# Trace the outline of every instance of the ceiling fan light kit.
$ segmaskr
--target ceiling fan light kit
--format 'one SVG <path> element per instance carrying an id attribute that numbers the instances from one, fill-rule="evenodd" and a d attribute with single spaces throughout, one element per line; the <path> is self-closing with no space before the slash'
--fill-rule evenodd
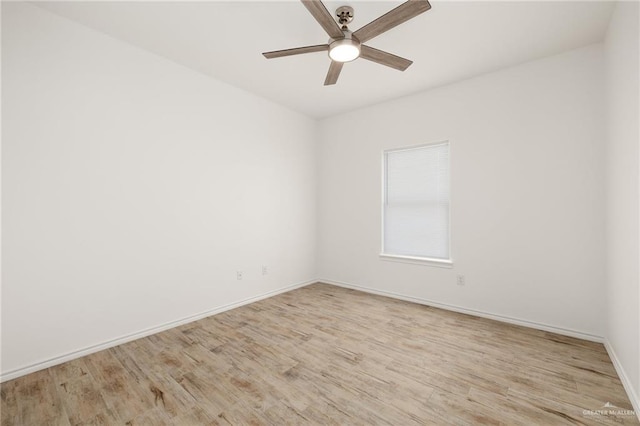
<path id="1" fill-rule="evenodd" d="M 262 53 L 268 59 L 314 52 L 327 51 L 331 62 L 324 85 L 331 85 L 336 83 L 344 63 L 352 61 L 360 57 L 401 71 L 405 70 L 411 65 L 413 61 L 361 44 L 432 8 L 428 0 L 409 0 L 356 31 L 352 33 L 347 27 L 354 17 L 353 7 L 341 6 L 336 11 L 337 22 L 320 0 L 301 0 L 303 4 L 331 38 L 326 45 L 316 45 Z"/>
<path id="2" fill-rule="evenodd" d="M 361 48 L 361 43 L 355 38 L 353 36 L 351 32 L 347 30 L 345 33 L 345 37 L 338 40 L 330 39 L 329 46 L 329 56 L 332 60 L 340 62 L 349 62 L 355 60 L 360 56 Z"/>

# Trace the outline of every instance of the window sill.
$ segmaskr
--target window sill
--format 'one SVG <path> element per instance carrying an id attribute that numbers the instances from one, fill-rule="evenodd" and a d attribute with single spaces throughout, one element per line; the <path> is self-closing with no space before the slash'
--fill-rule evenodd
<path id="1" fill-rule="evenodd" d="M 409 256 L 393 255 L 381 253 L 379 256 L 381 260 L 388 261 L 421 265 L 438 267 L 445 268 L 452 268 L 453 264 L 452 260 L 448 260 L 428 258 L 417 257 Z"/>

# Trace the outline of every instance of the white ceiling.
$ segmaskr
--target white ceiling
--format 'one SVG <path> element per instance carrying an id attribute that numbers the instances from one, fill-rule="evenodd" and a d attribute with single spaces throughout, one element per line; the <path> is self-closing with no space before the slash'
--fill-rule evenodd
<path id="1" fill-rule="evenodd" d="M 519 1 L 467 2 L 433 1 L 431 10 L 371 40 L 366 44 L 415 61 L 407 71 L 401 72 L 361 59 L 345 65 L 336 86 L 322 86 L 330 61 L 325 52 L 268 60 L 260 54 L 265 51 L 325 43 L 329 37 L 299 1 L 280 1 L 142 2 L 130 1 L 102 2 L 71 2 L 38 2 L 39 6 L 228 83 L 259 95 L 315 118 L 320 118 L 380 102 L 597 42 L 603 39 L 613 7 L 610 1 L 527 2 Z M 355 18 L 349 28 L 355 30 L 400 4 L 402 0 L 386 1 L 325 1 L 328 10 L 333 12 L 337 7 L 345 4 L 355 7 Z"/>

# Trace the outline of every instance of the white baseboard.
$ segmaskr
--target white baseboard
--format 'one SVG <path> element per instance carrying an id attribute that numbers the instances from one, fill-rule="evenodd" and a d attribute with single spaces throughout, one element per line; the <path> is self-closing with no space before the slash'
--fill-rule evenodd
<path id="1" fill-rule="evenodd" d="M 131 341 L 154 334 L 213 315 L 261 300 L 270 297 L 315 283 L 318 280 L 311 280 L 287 286 L 253 297 L 218 307 L 190 316 L 130 334 L 119 337 L 105 342 L 74 351 L 20 368 L 5 372 L 0 373 L 0 383 L 28 374 L 63 363 L 106 349 Z"/>
<path id="2" fill-rule="evenodd" d="M 604 345 L 611 359 L 615 369 L 633 406 L 633 408 L 639 420 L 640 420 L 640 399 L 638 394 L 633 387 L 631 382 L 625 371 L 608 339 L 604 339 Z"/>
<path id="3" fill-rule="evenodd" d="M 495 314 L 438 302 L 422 298 L 381 290 L 374 289 L 349 283 L 327 279 L 320 279 L 317 281 L 329 284 L 361 291 L 369 293 L 393 298 L 425 305 L 461 313 L 527 327 L 559 334 L 567 336 L 600 343 L 604 342 L 604 337 L 570 329 L 553 326 L 546 324 Z"/>

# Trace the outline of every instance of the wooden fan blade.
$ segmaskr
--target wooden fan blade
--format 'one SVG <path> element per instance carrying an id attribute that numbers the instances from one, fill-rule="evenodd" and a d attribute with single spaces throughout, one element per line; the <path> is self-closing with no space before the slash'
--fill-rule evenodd
<path id="1" fill-rule="evenodd" d="M 320 0 L 301 0 L 303 4 L 309 11 L 330 37 L 335 39 L 344 38 L 344 35 L 339 25 Z"/>
<path id="2" fill-rule="evenodd" d="M 412 63 L 412 61 L 365 45 L 361 45 L 360 57 L 401 71 L 406 70 Z"/>
<path id="3" fill-rule="evenodd" d="M 428 0 L 409 0 L 366 25 L 352 34 L 362 43 L 363 43 L 373 38 L 430 9 L 431 6 Z"/>
<path id="4" fill-rule="evenodd" d="M 344 63 L 335 61 L 332 61 L 330 66 L 325 80 L 324 85 L 332 85 L 336 83 L 337 81 Z"/>
<path id="5" fill-rule="evenodd" d="M 295 55 L 315 52 L 326 51 L 330 48 L 328 44 L 323 45 L 317 45 L 301 47 L 281 50 L 276 51 L 264 52 L 263 55 L 268 59 L 276 58 Z"/>

